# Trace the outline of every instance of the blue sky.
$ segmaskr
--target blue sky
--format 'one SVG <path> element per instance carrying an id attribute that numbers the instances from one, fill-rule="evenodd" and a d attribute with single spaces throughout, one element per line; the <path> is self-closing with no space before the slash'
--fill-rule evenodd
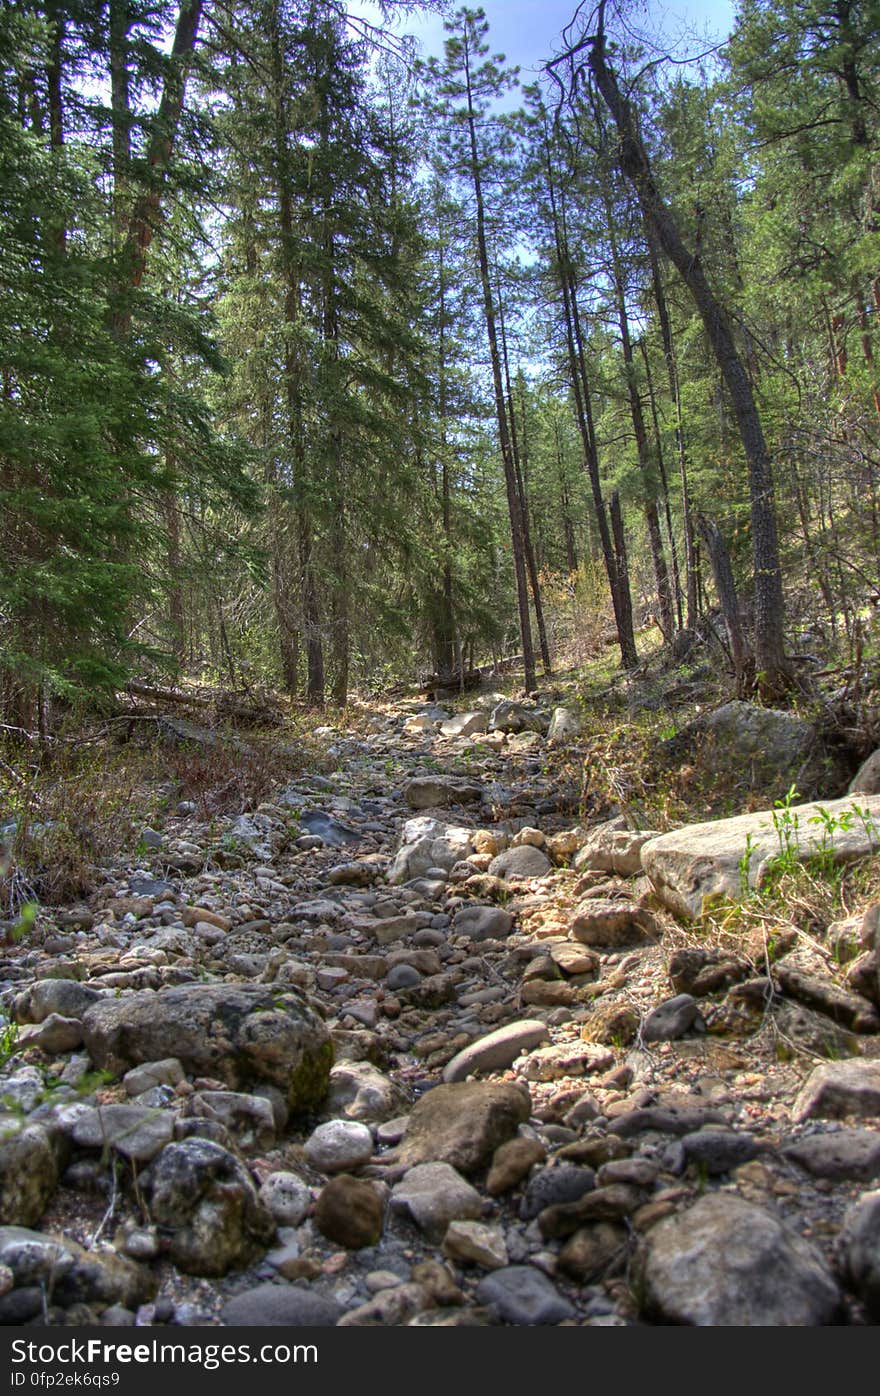
<path id="1" fill-rule="evenodd" d="M 520 65 L 526 78 L 539 62 L 551 56 L 565 26 L 570 22 L 577 7 L 577 0 L 481 0 L 490 25 L 490 41 L 493 52 L 503 52 L 509 63 Z M 697 53 L 704 45 L 703 40 L 720 41 L 730 32 L 735 9 L 734 0 L 645 0 L 631 8 L 632 20 L 637 29 L 663 39 L 670 50 L 677 50 L 680 56 Z M 402 20 L 399 28 L 420 38 L 426 54 L 442 54 L 443 20 L 436 14 Z M 349 10 L 377 19 L 377 7 L 368 0 L 350 0 Z M 590 4 L 584 6 L 585 16 L 590 12 Z M 468 0 L 475 9 L 479 0 Z"/>

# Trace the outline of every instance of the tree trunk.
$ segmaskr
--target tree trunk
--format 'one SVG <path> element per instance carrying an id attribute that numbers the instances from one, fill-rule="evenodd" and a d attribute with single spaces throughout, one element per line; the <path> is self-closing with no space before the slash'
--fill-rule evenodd
<path id="1" fill-rule="evenodd" d="M 529 510 L 523 459 L 520 449 L 508 356 L 503 305 L 499 284 L 497 303 L 501 353 L 510 429 L 510 439 L 515 472 L 522 530 L 523 551 L 534 605 L 543 668 L 546 676 L 552 675 L 552 668 L 539 582 L 529 523 Z"/>
<path id="2" fill-rule="evenodd" d="M 545 132 L 545 168 L 562 298 L 571 383 L 586 472 L 590 483 L 595 516 L 614 614 L 622 665 L 626 669 L 636 666 L 637 656 L 632 620 L 632 607 L 628 581 L 618 576 L 617 564 L 601 487 L 590 394 L 574 284 L 563 212 L 558 206 L 549 143 Z"/>
<path id="3" fill-rule="evenodd" d="M 203 7 L 203 0 L 181 0 L 175 34 L 146 161 L 148 174 L 129 218 L 121 259 L 122 278 L 119 290 L 119 303 L 112 319 L 113 328 L 120 340 L 127 337 L 131 322 L 131 291 L 141 286 L 146 268 L 148 251 L 159 223 L 164 178 L 171 156 L 183 106 L 187 78 L 194 50 Z"/>
<path id="4" fill-rule="evenodd" d="M 700 514 L 697 520 L 697 527 L 707 549 L 717 592 L 728 635 L 737 688 L 738 696 L 742 696 L 746 689 L 746 678 L 748 663 L 748 652 L 742 629 L 739 605 L 728 549 L 716 522 Z"/>
<path id="5" fill-rule="evenodd" d="M 534 689 L 536 680 L 524 552 L 522 519 L 508 425 L 501 370 L 495 310 L 492 292 L 485 223 L 485 214 L 478 148 L 468 45 L 465 39 L 464 51 L 471 171 L 476 207 L 478 258 L 487 336 L 489 344 L 499 441 L 502 457 L 511 530 L 511 537 L 526 691 Z"/>
<path id="6" fill-rule="evenodd" d="M 655 491 L 652 483 L 650 452 L 642 405 L 635 376 L 635 361 L 627 311 L 624 275 L 614 224 L 610 196 L 606 187 L 603 193 L 611 256 L 612 271 L 630 411 L 644 493 L 643 505 L 648 534 L 658 600 L 660 628 L 666 642 L 671 641 L 674 625 L 669 574 L 664 553 Z"/>
<path id="7" fill-rule="evenodd" d="M 751 384 L 735 344 L 728 314 L 709 284 L 698 256 L 685 246 L 676 223 L 658 188 L 629 103 L 622 95 L 606 57 L 603 32 L 591 40 L 588 64 L 598 89 L 615 122 L 619 138 L 617 156 L 622 171 L 635 188 L 645 218 L 690 291 L 699 312 L 729 394 L 747 462 L 749 478 L 755 597 L 755 654 L 760 692 L 766 700 L 778 699 L 793 686 L 793 673 L 784 651 L 784 603 L 770 460 Z"/>

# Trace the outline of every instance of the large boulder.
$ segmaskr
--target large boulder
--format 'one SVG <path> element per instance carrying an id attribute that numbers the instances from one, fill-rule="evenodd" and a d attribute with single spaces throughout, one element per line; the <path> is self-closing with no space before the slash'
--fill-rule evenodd
<path id="1" fill-rule="evenodd" d="M 791 713 L 734 700 L 696 719 L 662 746 L 663 755 L 674 760 L 695 760 L 706 763 L 721 776 L 746 784 L 770 799 L 783 797 L 792 784 L 804 795 L 814 798 L 826 793 L 843 793 L 847 781 L 843 769 L 824 745 L 815 725 Z"/>
<path id="2" fill-rule="evenodd" d="M 156 1280 L 147 1269 L 110 1250 L 87 1250 L 69 1238 L 37 1232 L 21 1226 L 1 1226 L 0 1231 L 0 1265 L 12 1273 L 13 1290 L 42 1290 L 51 1304 L 63 1307 L 85 1303 L 105 1306 L 117 1303 L 133 1310 L 151 1297 L 156 1288 Z"/>
<path id="3" fill-rule="evenodd" d="M 315 1107 L 326 1093 L 333 1056 L 329 1033 L 317 1010 L 294 988 L 267 985 L 229 983 L 185 985 L 157 992 L 145 991 L 102 1002 L 88 1011 L 84 1017 L 85 1044 L 96 1066 L 119 1074 L 134 1066 L 172 1056 L 178 1059 L 187 1072 L 219 1079 L 237 1090 L 267 1083 L 280 1088 L 291 1111 L 300 1112 Z"/>
<path id="4" fill-rule="evenodd" d="M 460 1082 L 438 1086 L 422 1097 L 409 1116 L 406 1132 L 399 1151 L 400 1162 L 410 1165 L 439 1161 L 446 1162 L 468 1177 L 488 1167 L 496 1148 L 516 1134 L 519 1126 L 529 1118 L 531 1105 L 528 1091 L 520 1086 L 507 1083 Z"/>
<path id="5" fill-rule="evenodd" d="M 769 1211 L 728 1193 L 710 1193 L 690 1207 L 657 1223 L 648 1233 L 641 1258 L 640 1286 L 647 1314 L 663 1322 L 699 1326 L 819 1326 L 835 1322 L 840 1308 L 839 1290 L 819 1251 Z"/>
<path id="6" fill-rule="evenodd" d="M 736 900 L 763 884 L 781 855 L 802 860 L 821 854 L 838 863 L 866 858 L 880 849 L 880 796 L 867 796 L 860 802 L 849 798 L 764 811 L 690 825 L 649 840 L 641 849 L 641 863 L 659 899 L 673 912 L 689 922 L 700 917 L 708 899 L 729 898 Z"/>
<path id="7" fill-rule="evenodd" d="M 216 1277 L 249 1264 L 262 1254 L 276 1232 L 276 1222 L 260 1197 L 245 1164 L 219 1145 L 203 1138 L 192 1138 L 167 1146 L 153 1168 L 150 1212 L 155 1223 L 168 1234 L 170 1258 L 184 1273 Z"/>
<path id="8" fill-rule="evenodd" d="M 848 793 L 858 795 L 864 794 L 873 795 L 880 795 L 880 748 L 867 758 L 851 781 L 848 787 Z"/>
<path id="9" fill-rule="evenodd" d="M 18 1119 L 7 1117 L 0 1124 L 0 1223 L 31 1227 L 41 1218 L 58 1185 L 59 1169 L 55 1151 L 45 1130 L 36 1124 L 25 1125 Z"/>
<path id="10" fill-rule="evenodd" d="M 634 876 L 641 872 L 641 848 L 651 839 L 657 837 L 657 831 L 633 831 L 618 819 L 614 819 L 598 826 L 589 833 L 585 842 L 574 856 L 573 866 L 579 872 L 598 871 L 611 873 L 626 877 Z"/>
<path id="11" fill-rule="evenodd" d="M 840 1260 L 846 1279 L 862 1300 L 874 1322 L 880 1321 L 880 1190 L 863 1194 L 847 1211 L 839 1241 Z"/>
<path id="12" fill-rule="evenodd" d="M 425 876 L 429 869 L 436 868 L 449 872 L 456 863 L 468 857 L 473 851 L 473 831 L 462 827 L 449 825 L 427 816 L 421 816 L 408 820 L 404 825 L 400 848 L 389 870 L 388 879 L 394 884 Z"/>

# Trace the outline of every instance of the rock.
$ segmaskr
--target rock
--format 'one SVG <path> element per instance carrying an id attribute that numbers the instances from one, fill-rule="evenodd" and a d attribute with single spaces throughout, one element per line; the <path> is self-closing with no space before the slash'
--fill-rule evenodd
<path id="1" fill-rule="evenodd" d="M 553 868 L 550 860 L 543 851 L 531 845 L 523 845 L 517 848 L 510 848 L 493 858 L 488 869 L 489 876 L 504 880 L 542 878 Z"/>
<path id="2" fill-rule="evenodd" d="M 48 1055 L 56 1055 L 74 1050 L 83 1044 L 83 1025 L 78 1019 L 62 1017 L 59 1013 L 51 1013 L 39 1025 L 30 1027 L 20 1034 L 16 1044 L 18 1050 L 37 1047 Z"/>
<path id="3" fill-rule="evenodd" d="M 113 1251 L 86 1250 L 74 1241 L 63 1237 L 41 1233 L 17 1226 L 2 1226 L 0 1230 L 0 1263 L 12 1271 L 16 1288 L 10 1298 L 34 1285 L 41 1301 L 36 1312 L 42 1312 L 46 1293 L 51 1292 L 52 1303 L 66 1309 L 76 1304 L 96 1304 L 103 1308 L 116 1303 L 133 1310 L 151 1297 L 156 1287 L 155 1278 L 143 1267 Z M 25 1322 L 26 1318 L 14 1319 L 7 1315 L 6 1322 Z"/>
<path id="4" fill-rule="evenodd" d="M 326 847 L 339 848 L 349 847 L 361 843 L 361 835 L 357 830 L 320 810 L 305 810 L 298 815 L 298 823 L 309 835 L 320 838 Z"/>
<path id="5" fill-rule="evenodd" d="M 348 1310 L 339 1322 L 340 1327 L 359 1327 L 398 1326 L 410 1323 L 414 1317 L 425 1309 L 428 1297 L 422 1287 L 412 1282 L 379 1291 L 370 1301 L 353 1309 Z"/>
<path id="6" fill-rule="evenodd" d="M 403 990 L 413 987 L 421 982 L 422 978 L 418 970 L 407 964 L 399 964 L 390 970 L 385 980 L 385 987 L 389 990 L 394 991 Z"/>
<path id="7" fill-rule="evenodd" d="M 592 1168 L 566 1163 L 559 1163 L 543 1168 L 531 1178 L 521 1205 L 520 1215 L 524 1221 L 532 1220 L 549 1207 L 578 1201 L 595 1187 L 595 1173 Z"/>
<path id="8" fill-rule="evenodd" d="M 132 1066 L 170 1056 L 177 1058 L 187 1072 L 221 1079 L 235 1090 L 266 1082 L 279 1086 L 291 1111 L 300 1112 L 315 1107 L 326 1093 L 333 1052 L 327 1027 L 306 998 L 295 989 L 270 985 L 228 984 L 190 984 L 157 992 L 138 992 L 99 1003 L 85 1013 L 85 1043 L 95 1065 L 118 1073 Z"/>
<path id="9" fill-rule="evenodd" d="M 628 1235 L 623 1226 L 612 1222 L 598 1222 L 590 1226 L 580 1228 L 571 1235 L 561 1249 L 558 1259 L 559 1269 L 566 1275 L 582 1284 L 597 1282 L 618 1262 L 624 1260 L 628 1253 Z"/>
<path id="10" fill-rule="evenodd" d="M 549 1040 L 549 1031 L 545 1023 L 538 1019 L 525 1019 L 508 1024 L 472 1042 L 449 1061 L 443 1072 L 443 1081 L 449 1083 L 460 1082 L 472 1074 L 502 1070 L 524 1053 Z"/>
<path id="11" fill-rule="evenodd" d="M 481 712 L 469 712 L 456 715 L 441 722 L 440 731 L 442 736 L 447 738 L 464 737 L 485 733 L 488 726 L 488 719 L 486 714 Z"/>
<path id="12" fill-rule="evenodd" d="M 320 1192 L 315 1211 L 315 1225 L 327 1239 L 350 1250 L 357 1250 L 377 1244 L 382 1234 L 384 1210 L 383 1201 L 376 1187 L 370 1182 L 357 1179 L 347 1174 L 340 1174 L 329 1182 Z"/>
<path id="13" fill-rule="evenodd" d="M 463 1082 L 438 1086 L 422 1097 L 412 1111 L 398 1155 L 401 1162 L 410 1165 L 443 1160 L 467 1176 L 487 1167 L 497 1147 L 515 1134 L 519 1126 L 529 1118 L 531 1107 L 528 1092 L 519 1086 L 506 1083 Z"/>
<path id="14" fill-rule="evenodd" d="M 70 1134 L 74 1142 L 81 1147 L 103 1150 L 110 1147 L 124 1157 L 139 1163 L 146 1163 L 158 1155 L 173 1138 L 175 1115 L 169 1110 L 148 1108 L 135 1104 L 109 1104 L 96 1107 L 83 1106 L 77 1107 Z"/>
<path id="15" fill-rule="evenodd" d="M 88 1009 L 103 998 L 99 990 L 76 980 L 50 978 L 36 981 L 15 998 L 13 1010 L 15 1021 L 21 1024 L 31 1023 L 38 1024 L 54 1014 L 66 1019 L 80 1019 Z"/>
<path id="16" fill-rule="evenodd" d="M 598 954 L 576 943 L 565 941 L 551 944 L 550 951 L 551 960 L 568 976 L 587 976 L 591 979 L 598 979 L 601 968 L 601 961 Z"/>
<path id="17" fill-rule="evenodd" d="M 825 1062 L 814 1069 L 802 1088 L 793 1105 L 792 1116 L 796 1123 L 812 1118 L 840 1119 L 850 1116 L 870 1118 L 880 1115 L 880 1061 L 863 1060 Z"/>
<path id="18" fill-rule="evenodd" d="M 336 886 L 347 886 L 366 887 L 372 885 L 376 875 L 376 867 L 366 862 L 355 862 L 341 863 L 329 871 L 326 878 L 330 884 Z"/>
<path id="19" fill-rule="evenodd" d="M 607 1070 L 614 1064 L 613 1052 L 601 1045 L 587 1041 L 575 1042 L 560 1043 L 534 1050 L 526 1057 L 521 1069 L 522 1076 L 529 1081 L 553 1081 L 569 1076 L 579 1076 Z"/>
<path id="20" fill-rule="evenodd" d="M 213 1277 L 225 1275 L 231 1269 L 249 1264 L 261 1254 L 275 1233 L 275 1222 L 260 1198 L 248 1171 L 237 1158 L 219 1145 L 199 1137 L 168 1145 L 153 1168 L 151 1203 L 152 1220 L 170 1235 L 169 1255 L 176 1266 L 185 1273 Z"/>
<path id="21" fill-rule="evenodd" d="M 575 1316 L 575 1309 L 559 1292 L 547 1276 L 533 1266 L 517 1265 L 498 1270 L 484 1278 L 477 1287 L 476 1298 L 478 1303 L 494 1306 L 502 1320 L 513 1325 L 530 1326 L 558 1324 Z"/>
<path id="22" fill-rule="evenodd" d="M 278 1326 L 292 1329 L 336 1326 L 343 1311 L 336 1301 L 319 1294 L 307 1286 L 266 1283 L 240 1293 L 227 1301 L 221 1312 L 222 1323 L 230 1327 Z"/>
<path id="23" fill-rule="evenodd" d="M 656 941 L 660 933 L 656 921 L 647 910 L 627 901 L 596 898 L 587 898 L 576 907 L 569 925 L 569 937 L 584 945 L 605 949 L 642 945 Z"/>
<path id="24" fill-rule="evenodd" d="M 838 1244 L 842 1269 L 848 1282 L 861 1299 L 874 1322 L 880 1321 L 880 1191 L 872 1191 L 861 1196 L 847 1211 Z"/>
<path id="25" fill-rule="evenodd" d="M 426 816 L 408 820 L 404 826 L 400 848 L 388 872 L 389 883 L 396 884 L 423 877 L 433 868 L 443 869 L 447 874 L 456 863 L 468 857 L 472 851 L 472 830 L 448 825 Z"/>
<path id="26" fill-rule="evenodd" d="M 478 802 L 482 796 L 482 787 L 448 777 L 416 777 L 408 782 L 403 792 L 404 799 L 410 808 L 419 810 L 437 808 L 445 806 Z"/>
<path id="27" fill-rule="evenodd" d="M 680 994 L 660 1004 L 645 1018 L 642 1030 L 643 1041 L 666 1041 L 678 1039 L 693 1031 L 705 1031 L 705 1025 L 696 1000 L 688 994 Z"/>
<path id="28" fill-rule="evenodd" d="M 508 1265 L 508 1254 L 502 1227 L 498 1224 L 487 1224 L 474 1221 L 452 1221 L 446 1231 L 442 1249 L 444 1256 L 457 1263 L 475 1265 L 487 1270 L 495 1270 Z"/>
<path id="29" fill-rule="evenodd" d="M 478 1219 L 482 1213 L 483 1203 L 480 1195 L 451 1165 L 441 1162 L 419 1164 L 411 1168 L 403 1179 L 392 1190 L 390 1204 L 392 1211 L 409 1217 L 430 1240 L 438 1242 L 442 1239 L 450 1222 L 459 1219 Z"/>
<path id="30" fill-rule="evenodd" d="M 580 735 L 582 728 L 579 716 L 571 710 L 563 707 L 556 707 L 553 712 L 546 738 L 551 745 L 563 745 Z"/>
<path id="31" fill-rule="evenodd" d="M 718 1193 L 705 1195 L 692 1206 L 657 1223 L 647 1235 L 639 1268 L 646 1313 L 664 1322 L 704 1326 L 819 1326 L 834 1322 L 840 1308 L 839 1290 L 819 1251 L 771 1213 L 732 1194 Z"/>
<path id="32" fill-rule="evenodd" d="M 687 947 L 675 952 L 669 961 L 668 970 L 670 981 L 677 994 L 689 994 L 696 998 L 721 991 L 747 978 L 753 972 L 749 961 L 717 949 L 705 949 L 701 947 Z"/>
<path id="33" fill-rule="evenodd" d="M 498 907 L 484 906 L 466 906 L 457 912 L 453 918 L 452 927 L 454 934 L 468 937 L 475 942 L 489 939 L 505 939 L 513 928 L 513 917 L 506 911 Z"/>
<path id="34" fill-rule="evenodd" d="M 19 1120 L 6 1117 L 0 1120 L 0 1222 L 17 1226 L 34 1226 L 46 1210 L 58 1185 L 58 1162 L 46 1131 L 36 1124 L 28 1125 Z"/>
<path id="35" fill-rule="evenodd" d="M 875 949 L 859 956 L 849 967 L 846 974 L 846 982 L 848 987 L 876 1008 L 880 1006 L 880 950 Z"/>
<path id="36" fill-rule="evenodd" d="M 783 797 L 791 785 L 813 797 L 827 790 L 841 790 L 845 778 L 832 757 L 824 748 L 816 727 L 792 713 L 741 701 L 732 701 L 698 718 L 663 746 L 664 754 L 679 761 L 683 758 L 706 761 L 720 775 L 741 782 L 746 779 L 749 789 L 759 790 L 769 798 Z"/>
<path id="37" fill-rule="evenodd" d="M 705 899 L 729 898 L 740 899 L 748 888 L 760 887 L 773 867 L 784 839 L 774 824 L 774 813 L 779 824 L 780 812 L 769 810 L 686 826 L 648 841 L 642 848 L 642 863 L 659 899 L 677 915 L 690 922 L 702 915 Z M 785 813 L 791 827 L 797 819 L 796 840 L 792 838 L 792 854 L 802 859 L 815 855 L 823 846 L 822 808 L 831 820 L 852 819 L 850 827 L 835 831 L 828 851 L 836 863 L 863 858 L 880 848 L 880 797 L 865 797 L 863 803 L 879 827 L 869 832 L 861 820 L 855 817 L 851 798 L 794 806 Z"/>
<path id="38" fill-rule="evenodd" d="M 602 1221 L 617 1221 L 628 1217 L 638 1209 L 645 1196 L 645 1190 L 640 1187 L 618 1183 L 596 1188 L 574 1202 L 555 1204 L 544 1209 L 537 1218 L 538 1227 L 542 1236 L 548 1241 L 567 1237 L 583 1226 Z"/>
<path id="39" fill-rule="evenodd" d="M 880 749 L 878 749 L 865 760 L 851 781 L 847 789 L 848 795 L 880 795 Z"/>
<path id="40" fill-rule="evenodd" d="M 540 733 L 547 731 L 548 721 L 544 714 L 535 709 L 514 701 L 504 699 L 493 708 L 489 720 L 489 732 L 519 733 L 525 731 Z"/>
<path id="41" fill-rule="evenodd" d="M 627 1046 L 635 1040 L 641 1025 L 641 1019 L 638 1013 L 630 1004 L 600 999 L 594 1005 L 581 1031 L 584 1039 L 594 1043 L 621 1047 Z"/>
<path id="42" fill-rule="evenodd" d="M 167 1058 L 160 1061 L 146 1063 L 127 1072 L 123 1078 L 123 1086 L 129 1095 L 135 1097 L 159 1085 L 177 1086 L 184 1079 L 185 1074 L 179 1061 L 175 1058 Z"/>
<path id="43" fill-rule="evenodd" d="M 330 1072 L 329 1091 L 325 1105 L 327 1112 L 335 1117 L 341 1116 L 367 1124 L 381 1123 L 399 1117 L 409 1106 L 409 1100 L 404 1091 L 369 1061 L 337 1063 Z"/>
<path id="44" fill-rule="evenodd" d="M 780 961 L 774 968 L 775 976 L 783 992 L 807 1006 L 825 1014 L 835 1022 L 856 1032 L 873 1033 L 880 1031 L 880 1014 L 870 1001 L 858 994 L 843 989 L 826 975 L 805 972 L 787 958 Z"/>
<path id="45" fill-rule="evenodd" d="M 574 857 L 573 866 L 579 872 L 599 871 L 626 877 L 635 876 L 641 872 L 641 850 L 645 843 L 657 836 L 656 831 L 635 831 L 619 826 L 619 821 L 615 819 L 599 826 L 589 832 L 586 840 Z"/>
<path id="46" fill-rule="evenodd" d="M 784 1156 L 815 1177 L 839 1181 L 871 1182 L 880 1176 L 880 1134 L 872 1130 L 845 1128 L 825 1133 L 813 1133 L 787 1142 L 782 1149 Z"/>
<path id="47" fill-rule="evenodd" d="M 502 1144 L 495 1152 L 486 1182 L 486 1190 L 492 1196 L 498 1196 L 511 1190 L 527 1177 L 534 1165 L 543 1161 L 546 1156 L 546 1148 L 540 1140 L 522 1136 L 518 1136 Z"/>
<path id="48" fill-rule="evenodd" d="M 271 1173 L 264 1181 L 259 1192 L 260 1200 L 270 1213 L 279 1226 L 291 1227 L 298 1226 L 305 1218 L 311 1206 L 311 1192 L 307 1184 L 296 1174 L 286 1171 Z"/>
<path id="49" fill-rule="evenodd" d="M 203 1091 L 190 1100 L 187 1111 L 192 1117 L 218 1121 L 231 1135 L 242 1152 L 263 1152 L 272 1148 L 275 1142 L 276 1126 L 271 1101 L 261 1096 L 228 1091 Z"/>
<path id="50" fill-rule="evenodd" d="M 712 1177 L 724 1174 L 754 1158 L 758 1152 L 758 1144 L 754 1137 L 746 1131 L 710 1128 L 683 1135 L 681 1142 L 686 1161 Z"/>
<path id="51" fill-rule="evenodd" d="M 317 1127 L 305 1143 L 305 1154 L 309 1164 L 319 1172 L 328 1173 L 344 1172 L 362 1165 L 371 1158 L 373 1151 L 372 1134 L 367 1126 L 354 1120 L 332 1120 Z"/>

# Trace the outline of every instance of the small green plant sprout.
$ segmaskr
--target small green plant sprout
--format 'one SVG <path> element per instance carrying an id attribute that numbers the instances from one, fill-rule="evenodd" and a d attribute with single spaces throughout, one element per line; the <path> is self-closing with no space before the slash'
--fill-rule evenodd
<path id="1" fill-rule="evenodd" d="M 782 873 L 793 871 L 799 860 L 799 816 L 793 805 L 799 798 L 799 793 L 793 783 L 784 798 L 776 801 L 772 815 L 774 828 L 779 842 L 779 853 L 772 861 L 773 870 Z"/>
<path id="2" fill-rule="evenodd" d="M 36 925 L 36 920 L 39 907 L 39 903 L 33 900 L 23 902 L 19 912 L 18 919 L 10 934 L 14 943 L 19 943 L 32 933 Z"/>
<path id="3" fill-rule="evenodd" d="M 821 841 L 814 855 L 814 860 L 821 874 L 828 876 L 833 872 L 835 863 L 834 838 L 838 832 L 845 832 L 851 828 L 855 817 L 853 811 L 845 811 L 839 816 L 833 814 L 822 806 L 818 806 L 816 814 L 810 817 L 808 822 L 821 827 Z"/>
<path id="4" fill-rule="evenodd" d="M 872 841 L 880 842 L 880 829 L 872 811 L 866 806 L 861 806 L 853 802 L 852 807 L 852 813 L 855 818 L 859 819 L 863 827 L 866 837 Z"/>
<path id="5" fill-rule="evenodd" d="M 0 1027 L 0 1068 L 16 1053 L 19 1034 L 19 1027 L 17 1023 L 11 1021 Z"/>

